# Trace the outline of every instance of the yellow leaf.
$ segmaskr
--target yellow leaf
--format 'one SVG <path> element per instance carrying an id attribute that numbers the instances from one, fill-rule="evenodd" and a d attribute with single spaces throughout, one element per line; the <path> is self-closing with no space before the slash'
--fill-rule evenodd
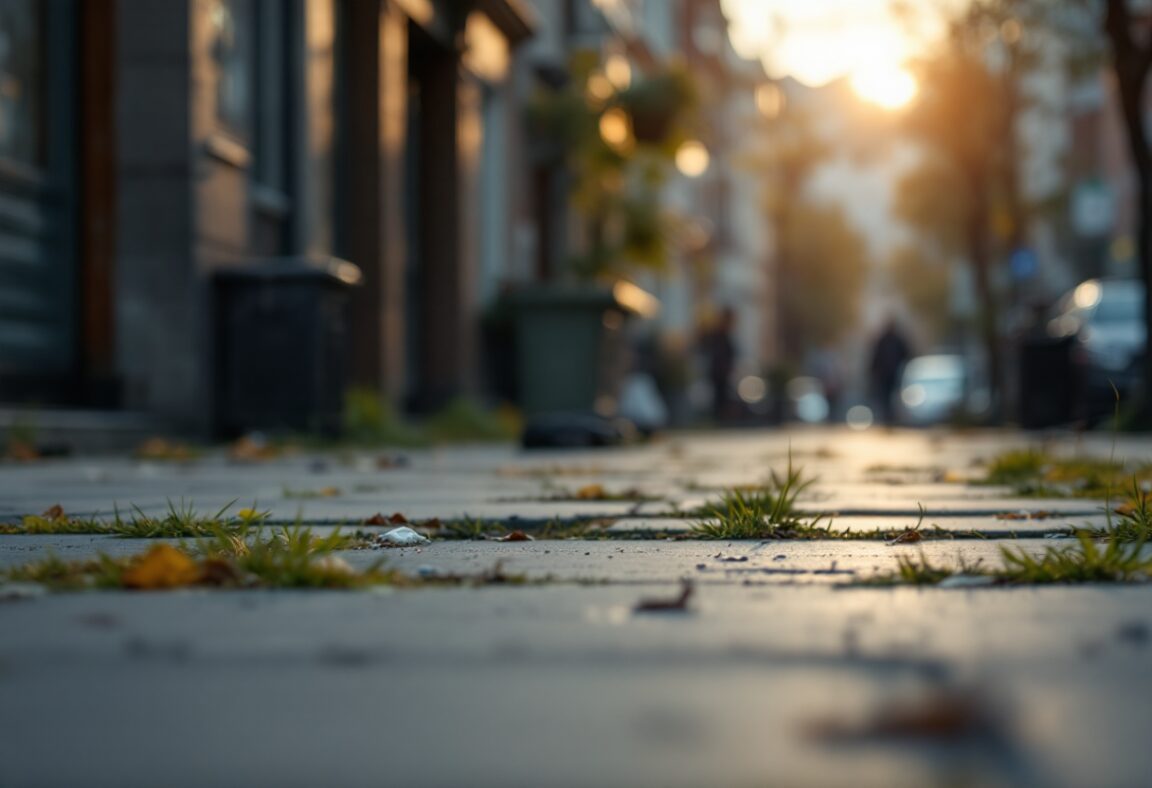
<path id="1" fill-rule="evenodd" d="M 582 500 L 598 499 L 605 497 L 605 492 L 603 486 L 599 484 L 590 484 L 579 488 L 576 492 L 576 498 Z"/>
<path id="2" fill-rule="evenodd" d="M 120 580 L 124 587 L 145 590 L 182 587 L 195 584 L 200 577 L 201 571 L 196 562 L 186 554 L 168 544 L 160 544 L 152 547 L 145 553 L 137 558 L 124 572 Z"/>

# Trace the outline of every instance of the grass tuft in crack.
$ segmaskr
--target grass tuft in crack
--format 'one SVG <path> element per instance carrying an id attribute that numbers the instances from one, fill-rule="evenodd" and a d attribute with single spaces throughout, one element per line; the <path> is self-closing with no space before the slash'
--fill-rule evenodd
<path id="1" fill-rule="evenodd" d="M 936 585 L 953 576 L 961 575 L 986 578 L 991 585 L 1029 585 L 1095 583 L 1138 583 L 1152 581 L 1152 555 L 1145 550 L 1145 542 L 1141 540 L 1125 542 L 1115 539 L 1098 539 L 1092 532 L 1082 531 L 1077 534 L 1077 543 L 1071 546 L 1049 547 L 1037 556 L 1022 548 L 1001 548 L 1001 566 L 988 568 L 979 561 L 968 563 L 962 560 L 955 567 L 932 564 L 922 553 L 918 558 L 898 555 L 896 569 L 869 578 L 856 585 L 888 587 L 899 585 Z"/>
<path id="2" fill-rule="evenodd" d="M 181 500 L 178 505 L 168 500 L 168 512 L 159 516 L 148 515 L 137 507 L 133 507 L 134 513 L 125 519 L 117 508 L 110 522 L 96 518 L 82 518 L 69 516 L 57 505 L 39 515 L 30 515 L 23 517 L 20 525 L 4 527 L 0 532 L 18 534 L 82 534 L 109 535 L 127 538 L 167 538 L 180 539 L 210 536 L 220 530 L 238 530 L 263 523 L 269 516 L 269 512 L 250 508 L 241 509 L 231 516 L 228 512 L 236 502 L 232 501 L 214 513 L 206 515 L 197 512 L 193 506 Z"/>
<path id="3" fill-rule="evenodd" d="M 53 556 L 2 572 L 0 579 L 21 582 L 36 582 L 57 590 L 116 589 L 154 590 L 190 587 L 262 588 L 314 588 L 347 589 L 402 582 L 400 574 L 381 569 L 382 561 L 357 571 L 335 553 L 352 546 L 353 538 L 337 532 L 321 538 L 303 527 L 286 527 L 267 532 L 260 527 L 242 526 L 237 529 L 218 527 L 212 535 L 198 538 L 191 544 L 157 544 L 145 551 L 129 557 L 113 557 L 102 554 L 91 560 L 65 561 Z"/>
<path id="4" fill-rule="evenodd" d="M 997 574 L 1009 583 L 1034 584 L 1111 582 L 1145 582 L 1152 578 L 1152 555 L 1145 554 L 1144 541 L 1123 542 L 1116 539 L 1107 539 L 1100 543 L 1090 533 L 1082 532 L 1077 535 L 1077 544 L 1070 547 L 1049 547 L 1039 556 L 1033 556 L 1023 549 L 1001 548 L 1001 554 L 1004 566 Z"/>
<path id="5" fill-rule="evenodd" d="M 782 476 L 773 470 L 768 483 L 761 488 L 753 490 L 731 489 L 725 492 L 720 502 L 702 506 L 696 513 L 702 520 L 694 524 L 692 534 L 698 538 L 711 539 L 764 539 L 831 538 L 835 536 L 829 526 L 819 526 L 822 515 L 804 517 L 798 511 L 796 505 L 798 497 L 814 483 L 815 479 L 805 477 L 802 469 L 794 467 L 790 458 L 787 470 Z"/>
<path id="6" fill-rule="evenodd" d="M 1129 476 L 1144 481 L 1152 481 L 1152 466 L 1130 466 L 1111 458 L 1105 459 L 1093 457 L 1058 457 L 1036 449 L 1007 451 L 992 460 L 984 478 L 978 483 L 1011 486 L 1016 494 L 1024 497 L 1089 498 L 1105 499 L 1121 485 L 1124 477 Z"/>
<path id="7" fill-rule="evenodd" d="M 1152 501 L 1137 479 L 1132 479 L 1129 501 L 1109 511 L 1109 523 L 1107 529 L 1097 534 L 1118 542 L 1136 542 L 1147 543 L 1152 542 Z M 1111 518 L 1114 513 L 1116 518 Z"/>

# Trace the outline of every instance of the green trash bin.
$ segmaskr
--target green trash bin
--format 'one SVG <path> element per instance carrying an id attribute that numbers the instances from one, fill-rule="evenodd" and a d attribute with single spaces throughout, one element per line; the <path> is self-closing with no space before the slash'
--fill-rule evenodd
<path id="1" fill-rule="evenodd" d="M 595 285 L 542 285 L 522 290 L 509 297 L 514 316 L 520 405 L 526 416 L 559 413 L 598 413 L 604 416 L 613 416 L 628 362 L 624 331 L 626 320 L 633 316 L 652 316 L 660 305 L 653 296 L 625 281 L 611 287 Z"/>

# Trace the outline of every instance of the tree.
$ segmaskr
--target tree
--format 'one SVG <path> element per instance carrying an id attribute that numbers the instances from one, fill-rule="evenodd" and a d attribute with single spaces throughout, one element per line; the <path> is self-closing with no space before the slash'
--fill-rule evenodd
<path id="1" fill-rule="evenodd" d="M 946 334 L 949 328 L 949 296 L 951 285 L 951 267 L 947 259 L 925 253 L 924 249 L 913 245 L 902 245 L 893 252 L 888 263 L 890 277 L 900 291 L 905 303 L 918 318 L 932 340 L 938 340 Z"/>
<path id="2" fill-rule="evenodd" d="M 922 93 L 907 115 L 908 128 L 924 146 L 929 158 L 902 183 L 898 211 L 944 259 L 960 255 L 970 267 L 978 305 L 977 328 L 985 353 L 994 407 L 1002 413 L 1005 370 L 999 319 L 1002 295 L 996 291 L 994 266 L 1025 240 L 1029 212 L 1021 193 L 1019 171 L 1021 152 L 1016 148 L 1017 124 L 1027 98 L 1022 88 L 1022 78 L 1034 61 L 1034 42 L 1024 37 L 1018 15 L 1021 3 L 1010 0 L 976 0 L 950 19 L 943 45 L 918 65 Z M 909 200 L 908 191 L 918 196 Z"/>
<path id="3" fill-rule="evenodd" d="M 783 297 L 779 299 L 780 315 L 785 356 L 798 361 L 808 349 L 828 346 L 838 341 L 858 322 L 860 301 L 868 264 L 866 239 L 853 226 L 840 206 L 820 203 L 798 194 L 790 201 L 785 220 L 778 228 L 778 287 Z"/>
<path id="4" fill-rule="evenodd" d="M 1146 111 L 1146 88 L 1152 64 L 1152 43 L 1147 12 L 1138 18 L 1127 0 L 1107 0 L 1102 24 L 1109 43 L 1116 87 L 1131 158 L 1136 177 L 1138 200 L 1137 227 L 1137 259 L 1144 287 L 1144 322 L 1147 337 L 1152 338 L 1152 151 L 1144 119 Z M 1142 423 L 1152 423 L 1152 407 L 1148 395 L 1152 390 L 1152 354 L 1145 351 L 1142 364 L 1142 381 L 1145 395 L 1135 416 Z"/>
<path id="5" fill-rule="evenodd" d="M 867 265 L 866 242 L 839 206 L 821 203 L 805 195 L 807 181 L 828 155 L 828 145 L 817 135 L 804 108 L 788 105 L 768 125 L 769 155 L 755 165 L 764 172 L 766 187 L 766 210 L 774 235 L 775 303 L 780 360 L 796 366 L 808 350 L 836 342 L 856 323 Z"/>

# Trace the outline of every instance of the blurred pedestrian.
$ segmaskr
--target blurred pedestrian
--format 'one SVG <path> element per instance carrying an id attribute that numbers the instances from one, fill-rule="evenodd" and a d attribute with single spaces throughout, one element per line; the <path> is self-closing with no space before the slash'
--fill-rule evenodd
<path id="1" fill-rule="evenodd" d="M 894 421 L 894 399 L 900 373 L 905 363 L 910 356 L 910 347 L 900 330 L 895 319 L 889 319 L 874 345 L 869 368 L 871 393 L 877 408 L 877 420 L 881 423 L 891 425 Z"/>
<path id="2" fill-rule="evenodd" d="M 737 315 L 732 307 L 725 307 L 721 312 L 713 329 L 705 336 L 704 349 L 707 359 L 708 376 L 713 395 L 712 402 L 713 418 L 717 423 L 731 417 L 731 378 L 737 354 L 734 333 Z"/>

